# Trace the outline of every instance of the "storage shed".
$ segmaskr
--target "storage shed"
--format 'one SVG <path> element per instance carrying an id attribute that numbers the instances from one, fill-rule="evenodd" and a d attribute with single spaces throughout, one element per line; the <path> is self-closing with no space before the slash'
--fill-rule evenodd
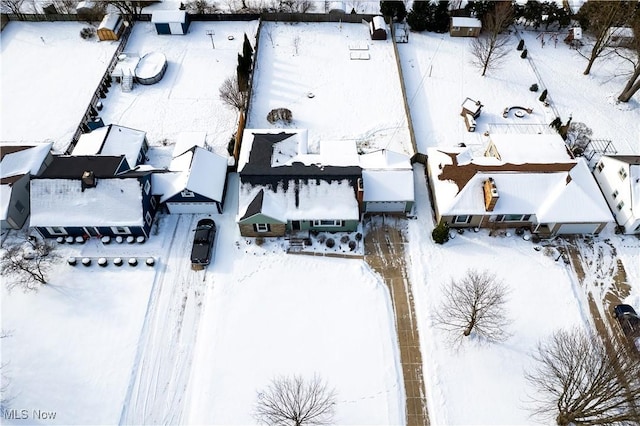
<path id="1" fill-rule="evenodd" d="M 189 20 L 186 11 L 182 10 L 159 10 L 152 13 L 151 21 L 155 26 L 157 34 L 169 34 L 167 35 L 176 34 L 183 35 L 188 32 Z"/>
<path id="2" fill-rule="evenodd" d="M 98 28 L 97 31 L 98 38 L 102 41 L 109 40 L 118 40 L 120 36 L 123 32 L 125 28 L 125 22 L 120 14 L 116 13 L 111 13 L 105 15 Z"/>
<path id="3" fill-rule="evenodd" d="M 449 32 L 451 37 L 478 37 L 482 28 L 482 24 L 480 20 L 476 18 L 466 17 L 452 17 L 451 19 Z"/>
<path id="4" fill-rule="evenodd" d="M 374 16 L 369 24 L 369 27 L 372 40 L 387 40 L 387 35 L 386 24 L 382 16 Z"/>

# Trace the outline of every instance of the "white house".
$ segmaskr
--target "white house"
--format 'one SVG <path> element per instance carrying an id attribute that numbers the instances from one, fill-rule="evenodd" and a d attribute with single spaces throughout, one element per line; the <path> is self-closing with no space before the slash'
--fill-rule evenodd
<path id="1" fill-rule="evenodd" d="M 616 221 L 625 234 L 640 234 L 640 156 L 624 155 L 611 155 L 602 157 L 597 164 L 594 175 L 614 216 Z"/>
<path id="2" fill-rule="evenodd" d="M 598 234 L 613 220 L 610 211 L 584 159 L 575 159 L 570 156 L 560 136 L 555 134 L 513 134 L 499 135 L 495 134 L 482 154 L 473 153 L 464 148 L 439 149 L 434 147 L 428 150 L 427 170 L 434 199 L 437 220 L 445 222 L 454 227 L 484 227 L 489 228 L 514 227 L 525 227 L 543 236 L 566 234 Z"/>

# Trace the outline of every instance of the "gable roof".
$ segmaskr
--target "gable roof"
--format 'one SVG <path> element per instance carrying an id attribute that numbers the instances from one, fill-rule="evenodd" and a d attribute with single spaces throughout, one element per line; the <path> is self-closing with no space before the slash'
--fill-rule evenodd
<path id="1" fill-rule="evenodd" d="M 497 134 L 490 134 L 490 141 L 497 150 L 499 154 L 499 159 L 505 163 L 520 164 L 544 164 L 564 162 L 569 161 L 573 158 L 569 153 L 564 141 L 559 134 Z"/>
<path id="2" fill-rule="evenodd" d="M 363 170 L 363 182 L 364 190 L 363 199 L 365 202 L 386 201 L 414 201 L 414 182 L 412 170 L 366 170 Z"/>
<path id="3" fill-rule="evenodd" d="M 244 214 L 239 220 L 240 221 L 247 219 L 256 215 L 261 214 L 279 221 L 286 224 L 287 219 L 284 210 L 270 193 L 265 194 L 264 189 L 260 189 L 254 198 L 248 205 Z"/>
<path id="4" fill-rule="evenodd" d="M 24 145 L 18 145 L 0 144 L 0 179 L 4 179 L 15 176 L 20 176 L 26 174 L 36 175 L 39 172 L 43 162 L 51 150 L 53 143 L 40 143 L 42 144 Z"/>
<path id="5" fill-rule="evenodd" d="M 174 147 L 172 154 L 173 158 L 177 157 L 181 155 L 195 146 L 198 146 L 205 149 L 206 136 L 206 132 L 198 131 L 191 131 L 189 132 L 182 132 L 177 136 L 177 140 Z"/>
<path id="6" fill-rule="evenodd" d="M 71 154 L 75 156 L 98 155 L 114 156 L 125 155 L 129 165 L 133 166 L 137 164 L 139 154 L 143 146 L 147 132 L 117 125 L 111 124 L 110 125 L 102 127 L 81 135 Z"/>
<path id="7" fill-rule="evenodd" d="M 116 176 L 118 172 L 128 170 L 129 166 L 124 155 L 116 156 L 77 156 L 60 155 L 54 156 L 51 163 L 39 177 L 44 178 L 80 179 L 85 171 L 93 171 L 96 178 L 107 178 Z"/>
<path id="8" fill-rule="evenodd" d="M 452 23 L 451 25 L 455 27 L 462 27 L 481 28 L 482 24 L 480 20 L 476 18 L 466 17 L 452 17 L 451 19 Z"/>
<path id="9" fill-rule="evenodd" d="M 36 179 L 31 181 L 31 205 L 30 226 L 128 226 L 143 225 L 142 192 L 141 185 L 137 179 L 99 179 L 95 187 L 82 190 L 80 181 L 69 179 Z"/>
<path id="10" fill-rule="evenodd" d="M 226 180 L 227 168 L 227 160 L 223 157 L 198 146 L 194 147 L 173 159 L 169 168 L 170 172 L 154 174 L 152 178 L 154 183 L 154 194 L 161 195 L 160 202 L 164 202 L 185 189 L 221 203 Z"/>

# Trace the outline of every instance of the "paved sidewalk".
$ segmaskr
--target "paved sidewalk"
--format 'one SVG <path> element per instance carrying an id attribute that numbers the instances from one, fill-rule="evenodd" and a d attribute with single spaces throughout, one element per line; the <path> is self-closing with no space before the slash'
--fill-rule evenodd
<path id="1" fill-rule="evenodd" d="M 365 238 L 365 260 L 371 267 L 375 271 L 382 275 L 389 288 L 394 308 L 406 397 L 406 408 L 407 426 L 420 426 L 429 425 L 425 394 L 420 345 L 412 293 L 407 277 L 404 250 L 404 240 L 401 231 L 388 225 L 371 224 L 375 227 L 367 231 Z"/>

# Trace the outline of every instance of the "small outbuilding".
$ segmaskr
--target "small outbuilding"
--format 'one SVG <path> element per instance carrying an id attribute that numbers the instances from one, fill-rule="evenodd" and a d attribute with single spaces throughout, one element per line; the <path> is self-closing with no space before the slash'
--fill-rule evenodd
<path id="1" fill-rule="evenodd" d="M 383 17 L 378 15 L 373 17 L 371 22 L 369 23 L 369 27 L 372 40 L 387 40 L 387 26 L 385 21 Z"/>
<path id="2" fill-rule="evenodd" d="M 114 41 L 119 40 L 120 36 L 123 32 L 125 28 L 125 22 L 120 14 L 116 13 L 111 13 L 105 15 L 99 26 L 97 30 L 97 35 L 99 40 L 103 41 L 107 40 Z"/>
<path id="3" fill-rule="evenodd" d="M 451 19 L 449 31 L 451 37 L 478 37 L 482 28 L 482 24 L 480 20 L 476 18 L 466 17 L 452 17 Z"/>
<path id="4" fill-rule="evenodd" d="M 169 35 L 177 34 L 182 35 L 187 34 L 190 23 L 186 11 L 182 10 L 159 10 L 152 13 L 151 21 L 155 26 L 158 35 L 164 34 Z"/>

